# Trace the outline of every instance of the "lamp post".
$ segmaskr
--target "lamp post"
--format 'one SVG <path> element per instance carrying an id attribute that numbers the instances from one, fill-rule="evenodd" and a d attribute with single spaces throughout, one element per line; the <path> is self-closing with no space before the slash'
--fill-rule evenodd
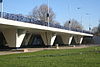
<path id="1" fill-rule="evenodd" d="M 70 24 L 71 21 L 71 11 L 70 13 L 71 9 L 71 5 L 70 0 L 67 0 L 67 6 L 68 10 L 67 8 L 68 13 L 67 13 L 69 21 Z"/>
<path id="2" fill-rule="evenodd" d="M 3 0 L 0 0 L 0 4 L 1 10 L 0 9 L 1 15 L 0 13 L 2 19 L 3 17 Z"/>
<path id="3" fill-rule="evenodd" d="M 82 15 L 80 13 L 80 20 L 82 26 Z M 77 10 L 80 10 L 82 8 L 78 7 Z"/>
<path id="4" fill-rule="evenodd" d="M 89 31 L 91 31 L 90 19 L 90 17 L 88 17 L 89 27 Z M 88 13 L 85 14 L 88 16 L 90 16 L 90 14 Z"/>
<path id="5" fill-rule="evenodd" d="M 83 20 L 82 22 L 83 18 L 82 14 L 84 13 L 82 13 L 80 14 L 79 12 L 80 17 L 79 15 L 80 19 L 80 22 L 82 26 L 83 24 Z M 81 10 L 80 6 L 79 8 L 78 6 L 77 10 Z M 83 33 L 83 28 L 82 31 Z"/>
<path id="6" fill-rule="evenodd" d="M 48 9 L 47 16 L 48 28 L 49 26 L 49 0 L 48 1 Z"/>
<path id="7" fill-rule="evenodd" d="M 69 20 L 68 23 L 69 30 L 71 30 L 71 20 Z"/>
<path id="8" fill-rule="evenodd" d="M 66 0 L 67 2 L 67 13 L 69 22 L 68 20 L 68 27 L 70 31 L 71 29 L 71 12 L 70 14 L 71 5 L 70 0 Z"/>

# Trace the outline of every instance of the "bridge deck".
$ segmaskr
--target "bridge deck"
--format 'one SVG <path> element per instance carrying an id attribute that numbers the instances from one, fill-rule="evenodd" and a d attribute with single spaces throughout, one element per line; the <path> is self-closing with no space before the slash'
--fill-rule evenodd
<path id="1" fill-rule="evenodd" d="M 16 14 L 4 13 L 3 12 L 3 17 L 2 18 L 10 20 L 18 21 L 23 22 L 34 24 L 48 27 L 48 23 L 47 22 L 43 22 L 39 20 L 33 19 L 35 18 L 30 18 L 20 15 Z M 92 33 L 88 31 L 84 30 L 75 29 L 67 27 L 62 26 L 58 24 L 50 23 L 49 22 L 49 27 L 61 29 L 66 30 L 77 32 L 89 34 L 93 35 L 92 34 Z"/>

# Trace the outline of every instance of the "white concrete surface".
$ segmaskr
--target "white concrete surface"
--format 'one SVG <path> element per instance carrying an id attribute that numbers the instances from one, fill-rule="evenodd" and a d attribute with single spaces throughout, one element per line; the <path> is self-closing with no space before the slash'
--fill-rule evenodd
<path id="1" fill-rule="evenodd" d="M 76 42 L 81 44 L 84 36 L 92 36 L 94 35 L 90 34 L 79 32 L 67 30 L 61 29 L 50 27 L 40 25 L 29 23 L 17 21 L 4 19 L 2 18 L 0 18 L 0 31 L 2 31 L 4 35 L 7 42 L 7 45 L 10 47 L 20 47 L 27 32 L 31 33 L 29 37 L 24 41 L 25 43 L 25 45 L 27 45 L 29 41 L 32 34 L 32 33 L 36 33 L 40 34 L 43 40 L 45 45 L 53 45 L 57 35 L 59 34 L 61 37 L 64 43 L 65 44 L 69 44 L 70 46 L 73 36 L 75 36 L 75 40 Z"/>

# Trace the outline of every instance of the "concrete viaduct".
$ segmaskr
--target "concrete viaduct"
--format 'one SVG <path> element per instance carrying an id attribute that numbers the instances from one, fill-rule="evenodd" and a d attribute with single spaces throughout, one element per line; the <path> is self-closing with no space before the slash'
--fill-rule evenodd
<path id="1" fill-rule="evenodd" d="M 50 45 L 52 46 L 54 44 L 55 40 L 58 40 L 58 43 L 61 44 L 66 44 L 70 45 L 72 41 L 73 37 L 74 38 L 76 43 L 79 44 L 81 44 L 83 40 L 84 37 L 87 36 L 91 37 L 94 35 L 92 34 L 88 31 L 82 30 L 80 30 L 69 28 L 59 25 L 51 23 L 49 23 L 49 27 L 48 28 L 48 23 L 37 20 L 36 19 L 28 18 L 24 16 L 6 13 L 3 13 L 3 17 L 0 18 L 0 31 L 3 35 L 5 39 L 6 43 L 5 44 L 6 46 L 18 48 L 19 47 L 22 45 L 28 45 L 31 40 L 31 37 L 37 35 L 37 34 L 40 35 L 45 45 Z M 62 43 L 59 42 L 62 40 Z M 59 38 L 60 36 L 60 40 Z"/>

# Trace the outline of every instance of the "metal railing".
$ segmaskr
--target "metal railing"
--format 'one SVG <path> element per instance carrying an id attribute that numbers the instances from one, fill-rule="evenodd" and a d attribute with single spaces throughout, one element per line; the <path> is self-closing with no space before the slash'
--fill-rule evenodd
<path id="1" fill-rule="evenodd" d="M 14 20 L 14 21 L 21 21 L 21 22 L 32 23 L 32 24 L 38 24 L 38 25 L 42 25 L 42 26 L 48 26 L 48 23 L 47 22 L 42 22 L 42 21 L 33 18 L 29 18 L 22 15 L 19 15 L 19 14 L 10 14 L 10 13 L 5 13 L 5 12 L 3 12 L 3 17 L 2 18 L 9 19 L 9 20 Z M 89 31 L 86 31 L 86 30 L 79 30 L 79 29 L 69 28 L 69 27 L 62 26 L 58 24 L 54 24 L 54 23 L 49 23 L 49 27 L 54 27 L 54 28 L 65 29 L 65 30 L 71 30 L 71 31 L 82 32 L 82 33 L 93 34 L 92 32 Z M 1 14 L 1 13 L 0 13 Z M 1 16 L 1 15 L 0 16 Z"/>

